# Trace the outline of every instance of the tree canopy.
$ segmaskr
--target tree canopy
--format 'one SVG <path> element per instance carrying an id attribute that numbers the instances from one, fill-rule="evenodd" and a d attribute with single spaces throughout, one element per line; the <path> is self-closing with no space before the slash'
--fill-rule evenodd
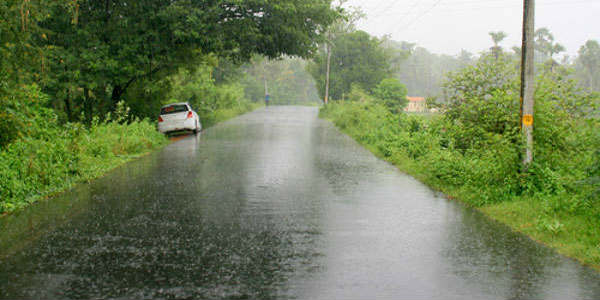
<path id="1" fill-rule="evenodd" d="M 63 107 L 70 118 L 72 107 L 75 97 L 89 108 L 98 107 L 105 109 L 114 108 L 116 104 L 133 84 L 142 80 L 160 79 L 178 72 L 179 68 L 196 66 L 209 55 L 238 62 L 248 61 L 255 53 L 274 59 L 283 55 L 303 57 L 310 57 L 317 51 L 317 46 L 323 39 L 322 35 L 339 15 L 338 11 L 331 7 L 331 0 L 216 0 L 212 1 L 184 0 L 165 1 L 159 0 L 104 0 L 53 1 L 49 0 L 25 1 L 7 0 L 0 4 L 3 19 L 0 23 L 0 52 L 5 59 L 0 64 L 3 76 L 12 76 L 15 82 L 23 79 L 19 78 L 25 61 L 30 69 L 24 74 L 34 74 L 38 77 L 31 80 L 42 84 L 44 91 L 63 103 L 54 105 Z"/>
<path id="2" fill-rule="evenodd" d="M 553 35 L 547 27 L 543 27 L 536 30 L 535 35 L 535 46 L 536 50 L 540 53 L 543 61 L 549 60 L 551 65 L 553 66 L 557 64 L 553 59 L 554 55 L 558 54 L 565 51 L 566 49 L 564 46 L 556 42 Z"/>
<path id="3" fill-rule="evenodd" d="M 600 43 L 595 40 L 589 40 L 580 48 L 578 53 L 579 55 L 576 61 L 576 66 L 577 74 L 582 84 L 592 90 L 596 91 L 600 91 Z"/>
<path id="4" fill-rule="evenodd" d="M 330 95 L 331 99 L 342 99 L 344 95 L 349 92 L 354 84 L 367 91 L 370 91 L 385 78 L 389 77 L 392 73 L 391 60 L 392 57 L 381 44 L 380 40 L 363 31 L 352 31 L 354 32 L 344 33 L 337 36 L 332 40 L 333 47 L 332 48 L 330 84 Z M 309 65 L 308 70 L 316 81 L 320 96 L 323 97 L 325 93 L 325 79 L 327 58 L 325 52 L 320 52 L 315 58 L 313 63 Z"/>
<path id="5" fill-rule="evenodd" d="M 491 37 L 494 44 L 494 46 L 490 48 L 493 54 L 494 54 L 497 59 L 499 56 L 502 52 L 502 47 L 498 44 L 501 42 L 507 37 L 506 33 L 502 31 L 497 31 L 499 32 L 489 32 L 490 37 Z"/>
<path id="6" fill-rule="evenodd" d="M 406 87 L 395 78 L 387 78 L 382 80 L 373 91 L 373 95 L 385 106 L 393 113 L 400 113 L 407 103 L 407 92 Z"/>

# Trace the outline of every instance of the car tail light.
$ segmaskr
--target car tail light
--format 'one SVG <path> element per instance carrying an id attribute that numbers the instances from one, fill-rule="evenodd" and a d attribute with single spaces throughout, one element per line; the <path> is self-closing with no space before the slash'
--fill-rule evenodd
<path id="1" fill-rule="evenodd" d="M 164 121 L 160 115 L 158 118 L 158 121 L 159 123 Z"/>
<path id="2" fill-rule="evenodd" d="M 193 114 L 192 111 L 189 111 L 187 115 L 187 117 L 188 119 L 193 118 Z"/>

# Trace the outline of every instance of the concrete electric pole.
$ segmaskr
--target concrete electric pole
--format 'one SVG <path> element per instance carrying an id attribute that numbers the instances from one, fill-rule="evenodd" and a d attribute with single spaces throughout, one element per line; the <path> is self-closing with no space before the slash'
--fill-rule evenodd
<path id="1" fill-rule="evenodd" d="M 521 82 L 520 105 L 520 121 L 523 140 L 525 143 L 523 161 L 525 171 L 533 160 L 533 150 L 534 96 L 535 88 L 534 59 L 534 37 L 535 27 L 534 23 L 535 17 L 535 0 L 524 0 L 523 27 L 522 50 Z"/>

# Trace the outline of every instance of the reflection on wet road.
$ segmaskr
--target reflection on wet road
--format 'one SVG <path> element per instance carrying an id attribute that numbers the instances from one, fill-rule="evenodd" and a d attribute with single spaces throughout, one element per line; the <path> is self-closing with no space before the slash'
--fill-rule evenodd
<path id="1" fill-rule="evenodd" d="M 328 123 L 317 118 L 317 108 L 293 107 L 270 107 L 237 118 L 171 144 L 162 151 L 133 162 L 88 185 L 82 185 L 52 201 L 0 220 L 2 231 L 0 250 L 0 298 L 62 298 L 285 299 L 600 299 L 600 275 L 548 250 L 467 208 L 445 199 L 371 154 Z"/>

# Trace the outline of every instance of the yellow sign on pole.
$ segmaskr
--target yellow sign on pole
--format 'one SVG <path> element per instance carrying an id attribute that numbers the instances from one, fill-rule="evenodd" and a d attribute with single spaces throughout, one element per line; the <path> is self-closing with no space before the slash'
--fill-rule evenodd
<path id="1" fill-rule="evenodd" d="M 529 114 L 527 114 L 523 116 L 523 121 L 522 119 L 523 125 L 528 126 L 532 126 L 533 124 L 533 115 Z"/>

